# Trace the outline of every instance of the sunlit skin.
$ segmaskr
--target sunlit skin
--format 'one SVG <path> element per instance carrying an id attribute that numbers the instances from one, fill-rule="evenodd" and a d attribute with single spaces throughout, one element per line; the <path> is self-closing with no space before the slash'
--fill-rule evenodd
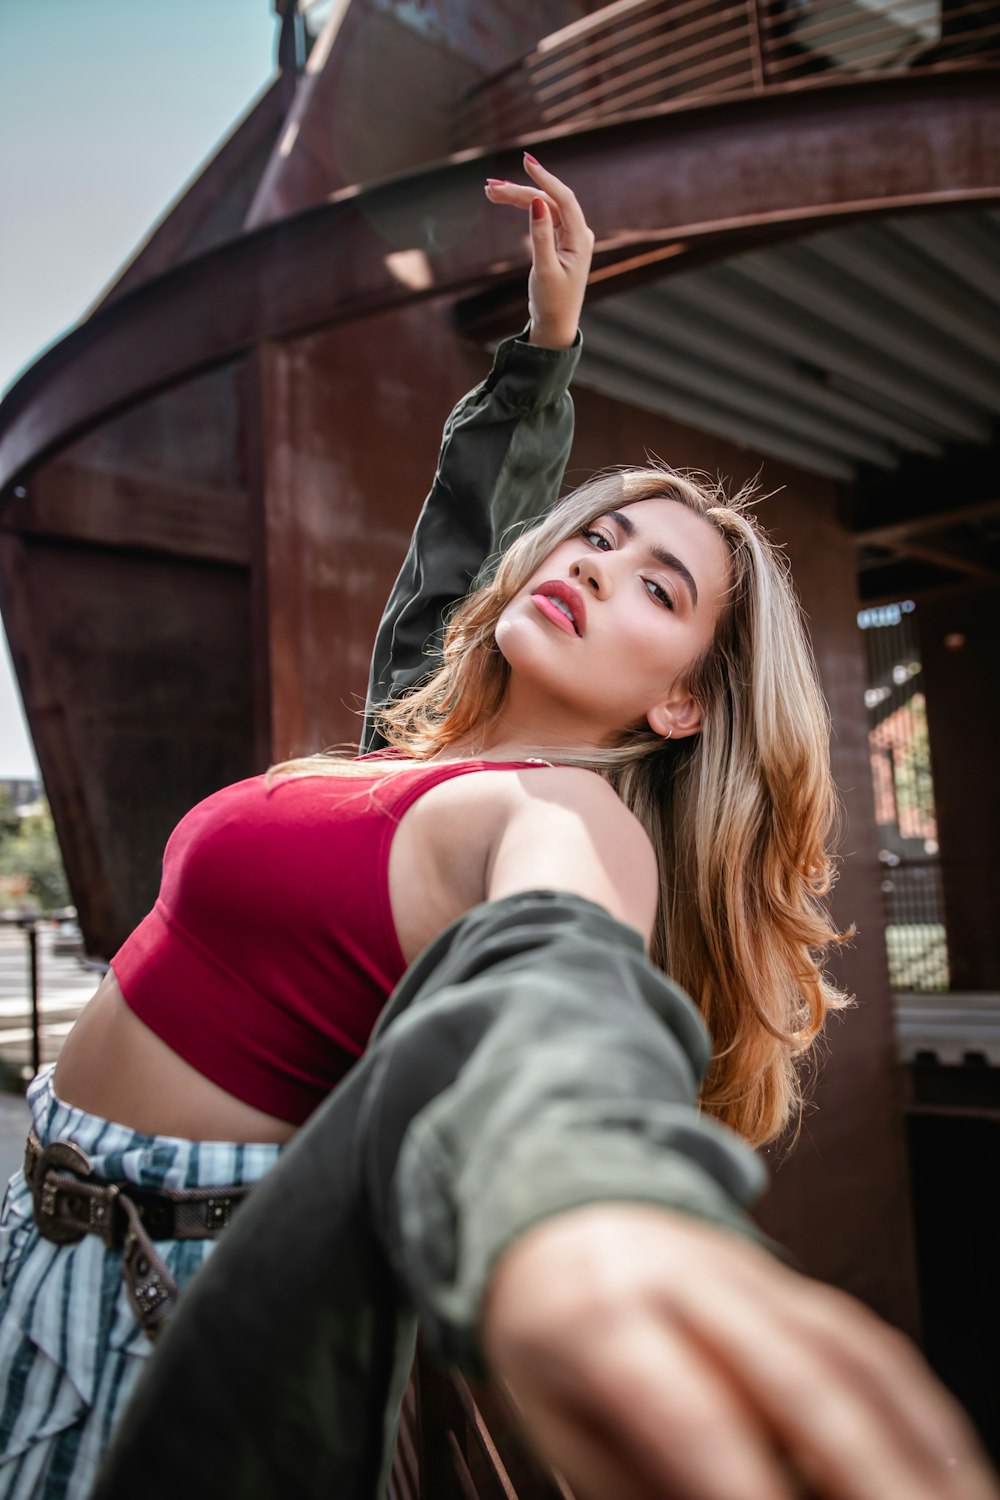
<path id="1" fill-rule="evenodd" d="M 495 638 L 512 671 L 503 713 L 490 738 L 493 747 L 529 739 L 537 745 L 589 746 L 613 743 L 623 729 L 648 724 L 658 735 L 679 738 L 699 731 L 701 713 L 688 688 L 689 669 L 710 643 L 731 580 L 725 542 L 711 524 L 675 500 L 648 499 L 595 519 L 587 529 L 557 546 L 501 615 Z M 581 634 L 556 607 L 539 600 L 539 585 L 563 580 L 583 597 L 585 613 Z"/>

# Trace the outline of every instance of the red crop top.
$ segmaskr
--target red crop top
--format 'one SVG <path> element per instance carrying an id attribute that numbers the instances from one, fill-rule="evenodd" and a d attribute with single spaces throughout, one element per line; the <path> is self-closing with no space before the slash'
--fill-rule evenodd
<path id="1" fill-rule="evenodd" d="M 264 1112 L 301 1124 L 362 1053 L 385 1001 L 406 968 L 393 922 L 387 883 L 392 837 L 404 812 L 424 792 L 452 777 L 479 770 L 522 768 L 529 763 L 449 762 L 368 777 L 355 774 L 244 780 L 205 799 L 181 820 L 166 846 L 160 892 L 153 909 L 114 956 L 112 966 L 127 1005 L 169 1046 L 211 1081 Z"/>

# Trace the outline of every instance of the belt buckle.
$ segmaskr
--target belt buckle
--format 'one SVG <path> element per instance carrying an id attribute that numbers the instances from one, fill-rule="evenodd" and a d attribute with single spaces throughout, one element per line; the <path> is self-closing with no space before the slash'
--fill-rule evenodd
<path id="1" fill-rule="evenodd" d="M 82 1217 L 88 1217 L 89 1206 L 85 1194 L 74 1204 L 72 1189 L 53 1180 L 52 1173 L 66 1172 L 84 1179 L 92 1174 L 93 1167 L 86 1153 L 73 1142 L 55 1141 L 38 1151 L 33 1164 L 30 1180 L 36 1224 L 43 1237 L 57 1244 L 68 1244 L 78 1242 L 88 1230 L 83 1224 L 70 1222 L 59 1214 L 60 1195 L 65 1195 L 65 1206 Z"/>

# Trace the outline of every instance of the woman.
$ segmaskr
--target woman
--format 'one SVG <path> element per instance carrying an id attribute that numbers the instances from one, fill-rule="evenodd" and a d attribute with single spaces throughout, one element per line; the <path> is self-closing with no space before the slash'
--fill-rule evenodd
<path id="1" fill-rule="evenodd" d="M 643 943 L 687 982 L 713 1026 L 717 1046 L 705 1107 L 755 1143 L 780 1131 L 794 1103 L 793 1063 L 838 999 L 821 978 L 813 951 L 834 935 L 822 908 L 829 798 L 824 715 L 788 583 L 774 553 L 739 512 L 681 476 L 638 470 L 590 485 L 507 552 L 492 582 L 470 596 L 449 625 L 441 671 L 383 714 L 382 729 L 398 753 L 354 764 L 299 761 L 209 799 L 181 824 L 167 852 L 161 901 L 122 951 L 33 1104 L 40 1140 L 31 1165 L 36 1225 L 8 1226 L 6 1310 L 19 1324 L 9 1342 L 0 1495 L 83 1495 L 137 1365 L 143 1325 L 153 1332 L 214 1231 L 365 1044 L 378 997 L 435 986 L 429 1004 L 396 1021 L 252 1198 L 184 1300 L 150 1374 L 167 1369 L 217 1264 L 238 1267 L 255 1225 L 279 1219 L 293 1199 L 274 1186 L 317 1138 L 317 1124 L 360 1101 L 365 1149 L 374 1162 L 386 1143 L 384 1105 L 411 1091 L 415 1123 L 446 1119 L 459 1144 L 519 1138 L 531 1069 L 524 1038 L 566 1014 L 560 1058 L 577 1043 L 570 989 L 587 996 L 605 949 L 617 958 L 622 992 L 647 985 L 666 1024 L 601 1017 L 607 1059 L 629 1085 L 648 1059 L 624 1056 L 620 1036 L 658 1062 L 662 1096 L 698 1072 L 695 1021 L 642 957 Z M 833 1497 L 995 1495 L 962 1421 L 912 1357 L 860 1310 L 796 1277 L 731 1231 L 752 1177 L 737 1144 L 684 1108 L 660 1127 L 675 1184 L 550 1195 L 508 1219 L 482 1252 L 472 1318 L 481 1351 L 514 1392 L 538 1449 L 563 1469 L 580 1495 L 789 1496 L 788 1469 Z M 554 353 L 573 344 L 593 239 L 570 192 L 529 157 L 533 189 L 489 183 L 488 197 L 532 210 L 531 341 Z M 450 995 L 483 1001 L 483 972 L 506 972 L 504 998 L 482 1023 L 487 1052 L 468 1054 L 468 1027 L 448 1030 Z M 136 1321 L 115 1296 L 122 1258 L 98 1239 L 92 1215 L 112 1211 L 107 1180 L 124 1209 L 125 1263 Z M 519 1006 L 516 967 L 534 921 L 547 935 L 526 969 L 552 977 L 551 1008 Z M 427 1102 L 425 1068 L 398 1066 L 429 1017 L 430 1072 L 452 1051 L 456 1086 Z M 412 1194 L 422 1161 L 412 1133 L 387 1155 L 386 1196 Z M 197 1209 L 199 1237 L 153 1240 L 164 1185 L 175 1190 L 168 1221 Z M 406 572 L 388 613 L 392 636 L 404 639 L 409 599 Z M 422 1226 L 393 1211 L 402 1262 L 421 1241 Z M 572 1084 L 584 1105 L 593 1088 L 592 1053 Z M 301 1263 L 289 1240 L 283 1279 L 296 1293 Z M 380 1220 L 375 1168 L 359 1211 Z M 572 927 L 554 939 L 545 892 Z M 421 620 L 439 585 L 418 594 L 409 625 Z M 434 1281 L 400 1272 L 414 1299 Z M 253 916 L 232 938 L 232 902 Z M 356 1258 L 368 1243 L 361 1227 L 347 1248 Z M 594 1127 L 597 1158 L 612 1132 Z M 396 676 L 382 651 L 375 677 Z M 473 1242 L 489 1212 L 464 1226 Z M 330 1015 L 330 975 L 343 979 Z M 484 1077 L 494 1115 L 483 1125 Z"/>

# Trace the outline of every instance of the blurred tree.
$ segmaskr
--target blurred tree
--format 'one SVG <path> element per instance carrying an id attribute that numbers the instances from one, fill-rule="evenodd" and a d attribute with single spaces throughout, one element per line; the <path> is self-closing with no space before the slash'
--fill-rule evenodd
<path id="1" fill-rule="evenodd" d="M 0 785 L 0 850 L 11 837 L 17 834 L 20 826 L 20 819 L 17 813 L 12 796 L 8 788 Z"/>
<path id="2" fill-rule="evenodd" d="M 68 905 L 71 899 L 50 810 L 44 798 L 33 810 L 20 815 L 14 809 L 8 793 L 0 788 L 0 903 L 18 906 L 23 904 L 25 895 L 44 912 Z"/>

